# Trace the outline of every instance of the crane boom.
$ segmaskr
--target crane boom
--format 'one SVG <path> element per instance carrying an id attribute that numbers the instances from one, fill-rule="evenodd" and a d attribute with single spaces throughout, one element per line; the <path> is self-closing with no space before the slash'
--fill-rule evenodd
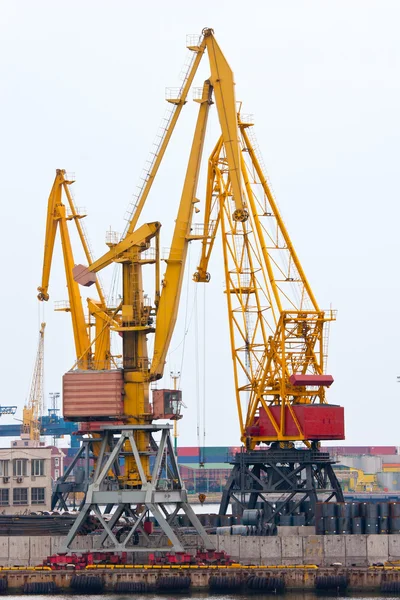
<path id="1" fill-rule="evenodd" d="M 215 99 L 227 160 L 227 164 L 232 187 L 232 198 L 235 206 L 234 221 L 243 221 L 247 220 L 248 216 L 246 205 L 242 191 L 240 164 L 240 149 L 238 141 L 237 118 L 237 112 L 235 92 L 235 84 L 232 71 L 213 34 L 213 29 L 208 29 L 204 32 L 211 73 L 210 81 L 214 89 Z"/>
<path id="2" fill-rule="evenodd" d="M 99 278 L 92 275 L 99 299 L 87 298 L 89 321 L 86 322 L 85 311 L 77 281 L 75 281 L 76 271 L 68 224 L 71 220 L 75 223 L 82 248 L 89 265 L 93 265 L 93 258 L 80 220 L 85 216 L 78 213 L 69 188 L 74 182 L 68 179 L 65 170 L 57 169 L 55 178 L 48 201 L 43 264 L 41 285 L 38 289 L 38 300 L 43 301 L 49 301 L 49 285 L 55 239 L 59 227 L 69 300 L 67 307 L 55 309 L 71 313 L 71 317 L 77 362 L 80 369 L 109 370 L 113 363 L 110 347 L 110 333 L 111 327 L 117 328 L 119 324 L 114 318 L 114 310 L 107 308 L 103 290 Z M 94 319 L 95 337 L 91 340 L 90 331 Z M 67 207 L 63 202 L 63 192 L 67 200 Z"/>
<path id="3" fill-rule="evenodd" d="M 138 195 L 128 227 L 125 233 L 133 233 L 152 186 L 174 130 L 177 123 L 183 107 L 185 105 L 189 91 L 205 50 L 205 38 L 200 41 L 200 37 L 194 45 L 188 45 L 188 48 L 194 53 L 187 73 L 182 86 L 178 93 L 176 98 L 169 98 L 168 100 L 173 106 L 172 113 L 168 124 L 163 133 L 162 140 L 160 145 L 156 153 L 150 170 L 147 174 L 146 180 Z"/>
<path id="4" fill-rule="evenodd" d="M 74 259 L 67 223 L 67 216 L 66 207 L 62 201 L 62 192 L 71 182 L 66 179 L 64 170 L 58 169 L 50 194 L 48 203 L 43 265 L 42 282 L 39 288 L 38 300 L 47 301 L 49 297 L 48 289 L 55 239 L 58 226 L 60 230 L 69 301 L 69 309 L 71 316 L 76 354 L 83 368 L 87 368 L 91 360 L 91 346 L 86 324 L 79 287 L 73 277 Z"/>
<path id="5" fill-rule="evenodd" d="M 209 109 L 212 102 L 212 87 L 207 80 L 204 84 L 196 127 L 194 135 L 179 207 L 165 274 L 163 280 L 163 287 L 157 310 L 157 325 L 155 335 L 153 358 L 151 366 L 151 379 L 160 379 L 163 374 L 165 361 L 177 317 L 183 277 L 186 263 L 187 249 L 190 240 L 195 238 L 191 235 L 192 217 L 197 202 L 196 195 Z"/>

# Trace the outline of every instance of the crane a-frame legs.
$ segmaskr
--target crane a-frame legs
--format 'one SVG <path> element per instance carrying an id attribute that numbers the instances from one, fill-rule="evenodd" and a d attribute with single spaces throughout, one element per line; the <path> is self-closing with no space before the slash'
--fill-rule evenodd
<path id="1" fill-rule="evenodd" d="M 226 514 L 229 504 L 236 505 L 239 513 L 244 509 L 254 509 L 263 506 L 264 510 L 264 522 L 279 524 L 279 518 L 281 514 L 291 514 L 297 511 L 305 500 L 309 502 L 309 509 L 306 514 L 306 525 L 314 524 L 316 503 L 332 501 L 344 502 L 343 492 L 332 466 L 335 462 L 330 457 L 329 453 L 311 449 L 272 449 L 237 453 L 232 460 L 233 467 L 222 496 L 219 514 Z"/>
<path id="2" fill-rule="evenodd" d="M 91 439 L 83 439 L 81 445 L 73 460 L 64 473 L 57 479 L 52 496 L 51 506 L 51 510 L 59 509 L 68 511 L 67 501 L 71 494 L 79 493 L 83 493 L 85 497 L 87 492 L 90 475 L 90 456 L 92 453 L 91 445 L 97 440 Z M 76 468 L 78 463 L 84 461 L 84 466 L 81 479 L 77 482 L 76 473 Z M 75 468 L 75 480 L 70 482 L 69 478 Z M 80 502 L 80 508 L 83 507 L 85 500 Z"/>
<path id="3" fill-rule="evenodd" d="M 188 502 L 187 494 L 182 481 L 170 437 L 170 425 L 128 425 L 124 426 L 105 426 L 101 433 L 102 438 L 94 472 L 86 494 L 86 501 L 66 538 L 64 546 L 60 551 L 69 552 L 75 537 L 88 516 L 92 513 L 96 515 L 103 531 L 99 538 L 99 546 L 111 551 L 183 551 L 184 543 L 177 528 L 177 516 L 179 511 L 183 510 L 200 537 L 206 549 L 214 549 L 214 546 Z M 151 481 L 147 481 L 134 435 L 139 429 L 152 433 L 161 430 L 161 440 L 155 454 L 155 458 L 151 473 Z M 133 456 L 141 482 L 139 487 L 130 487 L 128 478 L 120 476 L 120 457 Z M 160 528 L 158 536 L 149 536 L 142 525 L 147 515 L 154 516 Z M 170 540 L 171 545 L 163 547 L 159 542 L 166 537 Z M 117 524 L 121 516 L 126 518 L 123 528 Z M 139 535 L 146 541 L 138 546 Z M 107 507 L 107 516 L 101 507 Z"/>

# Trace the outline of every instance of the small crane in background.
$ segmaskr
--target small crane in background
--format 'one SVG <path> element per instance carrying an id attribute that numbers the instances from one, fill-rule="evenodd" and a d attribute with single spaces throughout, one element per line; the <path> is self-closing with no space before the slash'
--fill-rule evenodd
<path id="1" fill-rule="evenodd" d="M 32 380 L 28 404 L 23 408 L 23 421 L 21 427 L 21 439 L 28 439 L 35 442 L 40 442 L 40 418 L 43 410 L 44 402 L 44 392 L 43 388 L 44 372 L 44 334 L 46 323 L 41 323 L 38 348 L 33 375 Z"/>

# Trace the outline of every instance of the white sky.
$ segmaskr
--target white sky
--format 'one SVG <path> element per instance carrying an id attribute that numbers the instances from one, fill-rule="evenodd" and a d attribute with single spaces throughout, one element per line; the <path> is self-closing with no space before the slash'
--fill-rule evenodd
<path id="1" fill-rule="evenodd" d="M 123 231 L 123 218 L 165 108 L 164 88 L 179 86 L 178 75 L 186 57 L 185 36 L 211 26 L 234 71 L 238 97 L 256 118 L 256 133 L 282 213 L 320 306 L 338 308 L 338 320 L 331 328 L 329 369 L 336 381 L 329 392 L 330 401 L 345 405 L 347 444 L 400 444 L 399 384 L 399 281 L 397 270 L 400 242 L 398 233 L 400 64 L 400 4 L 396 0 L 260 1 L 145 2 L 2 0 L 0 4 L 0 155 L 2 223 L 1 247 L 2 381 L 1 405 L 23 405 L 29 389 L 40 319 L 35 290 L 40 283 L 47 198 L 57 167 L 76 173 L 75 202 L 89 210 L 86 224 L 96 257 L 105 252 L 104 233 L 108 228 Z M 206 445 L 239 444 L 221 267 L 217 253 L 212 265 L 212 281 L 206 291 Z M 174 221 L 196 114 L 192 101 L 187 105 L 151 196 L 145 217 L 162 221 L 165 247 Z M 53 300 L 67 299 L 58 239 L 49 302 L 45 307 L 46 333 L 46 392 L 61 391 L 61 376 L 75 362 L 69 316 L 53 312 Z M 194 319 L 185 343 L 182 385 L 187 408 L 180 424 L 180 445 L 197 445 L 196 389 L 203 397 L 203 359 L 199 361 L 200 385 L 196 386 Z M 179 321 L 166 371 L 181 368 L 186 282 Z M 212 143 L 219 131 L 213 119 L 208 143 Z M 188 313 L 192 311 L 194 284 L 190 284 Z M 203 311 L 203 288 L 198 290 L 199 314 Z M 190 276 L 199 250 L 192 248 Z M 204 336 L 203 316 L 199 315 L 199 337 Z M 196 83 L 200 85 L 208 74 L 206 69 Z"/>

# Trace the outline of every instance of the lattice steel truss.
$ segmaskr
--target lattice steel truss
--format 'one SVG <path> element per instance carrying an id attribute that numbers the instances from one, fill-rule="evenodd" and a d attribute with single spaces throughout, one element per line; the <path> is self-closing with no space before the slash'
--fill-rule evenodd
<path id="1" fill-rule="evenodd" d="M 86 497 L 86 493 L 88 489 L 91 473 L 90 460 L 94 453 L 92 447 L 93 443 L 99 443 L 94 438 L 82 440 L 80 448 L 74 457 L 71 463 L 62 475 L 56 481 L 52 496 L 51 506 L 51 510 L 59 509 L 62 510 L 69 510 L 67 503 L 71 494 L 79 493 L 83 493 L 84 496 L 80 503 L 79 509 L 83 507 Z M 77 480 L 77 466 L 83 461 L 83 467 L 81 480 Z M 72 474 L 74 478 L 71 480 Z"/>
<path id="2" fill-rule="evenodd" d="M 96 515 L 103 530 L 100 539 L 100 546 L 106 546 L 108 551 L 172 551 L 184 551 L 184 541 L 178 530 L 177 519 L 178 512 L 182 510 L 187 516 L 208 550 L 215 548 L 188 502 L 186 491 L 180 475 L 176 457 L 173 450 L 170 434 L 171 425 L 128 425 L 124 426 L 105 426 L 101 433 L 101 440 L 96 439 L 100 446 L 92 479 L 87 490 L 85 503 L 67 536 L 62 551 L 69 552 L 73 541 L 88 516 L 92 513 Z M 137 434 L 144 431 L 151 435 L 161 430 L 161 440 L 159 446 L 153 445 L 148 449 L 148 454 L 155 454 L 155 460 L 151 472 L 151 481 L 147 480 L 135 438 Z M 120 475 L 120 458 L 133 457 L 140 477 L 140 482 L 137 487 L 129 487 Z M 143 527 L 143 521 L 148 514 L 155 516 L 160 528 L 158 538 L 147 534 Z M 124 539 L 119 535 L 118 522 L 122 516 L 128 517 L 132 526 L 123 526 Z M 139 531 L 145 541 L 145 545 L 137 545 L 137 535 Z M 172 544 L 163 547 L 160 543 L 165 535 Z M 106 510 L 110 515 L 110 521 L 105 516 Z"/>
<path id="3" fill-rule="evenodd" d="M 344 502 L 344 496 L 338 480 L 332 466 L 335 461 L 331 459 L 329 453 L 311 449 L 298 450 L 294 449 L 271 449 L 266 451 L 258 451 L 237 453 L 232 459 L 233 468 L 223 493 L 220 508 L 220 514 L 226 514 L 229 503 L 238 505 L 239 510 L 256 508 L 259 502 L 263 502 L 265 509 L 265 522 L 278 522 L 281 513 L 290 514 L 297 510 L 304 501 L 309 500 L 311 504 L 310 510 L 306 515 L 306 525 L 314 524 L 316 503 L 332 501 Z"/>

